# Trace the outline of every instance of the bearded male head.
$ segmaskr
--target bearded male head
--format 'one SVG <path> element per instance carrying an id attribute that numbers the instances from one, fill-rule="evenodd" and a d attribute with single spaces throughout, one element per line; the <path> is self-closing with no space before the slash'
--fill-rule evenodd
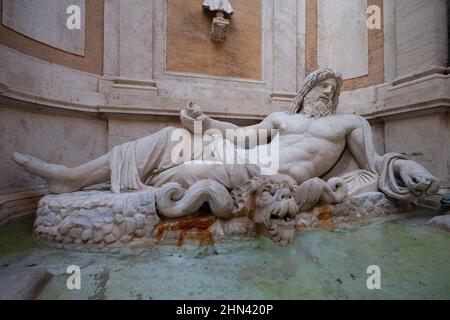
<path id="1" fill-rule="evenodd" d="M 295 99 L 290 106 L 288 113 L 293 114 L 301 113 L 311 117 L 318 118 L 328 116 L 334 114 L 338 104 L 340 92 L 343 80 L 341 74 L 329 68 L 323 68 L 312 73 L 305 78 L 299 90 Z"/>

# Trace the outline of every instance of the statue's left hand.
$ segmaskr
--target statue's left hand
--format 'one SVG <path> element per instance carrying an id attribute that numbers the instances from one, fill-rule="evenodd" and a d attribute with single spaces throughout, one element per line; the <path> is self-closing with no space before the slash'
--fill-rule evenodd
<path id="1" fill-rule="evenodd" d="M 430 195 L 437 193 L 440 186 L 440 181 L 435 177 L 427 170 L 416 162 L 408 160 L 396 160 L 396 167 L 398 167 L 398 171 L 401 178 L 404 183 L 411 191 L 417 195 L 425 194 Z"/>

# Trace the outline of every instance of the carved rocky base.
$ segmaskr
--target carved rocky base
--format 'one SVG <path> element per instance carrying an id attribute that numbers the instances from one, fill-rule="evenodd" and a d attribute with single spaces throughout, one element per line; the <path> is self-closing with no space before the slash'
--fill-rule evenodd
<path id="1" fill-rule="evenodd" d="M 34 225 L 34 232 L 40 239 L 63 244 L 94 244 L 99 245 L 126 244 L 141 239 L 152 237 L 155 227 L 160 223 L 160 219 L 156 213 L 154 192 L 143 192 L 114 194 L 108 191 L 87 191 L 58 195 L 47 195 L 40 200 Z"/>
<path id="2" fill-rule="evenodd" d="M 222 220 L 208 212 L 202 212 L 203 207 L 195 214 L 181 218 L 165 218 L 158 213 L 157 198 L 157 191 L 138 192 L 114 194 L 109 191 L 84 191 L 60 195 L 47 195 L 40 200 L 34 225 L 35 236 L 39 239 L 57 246 L 78 249 L 92 249 L 113 252 L 116 248 L 126 247 L 130 248 L 156 244 L 169 244 L 180 245 L 192 241 L 199 245 L 207 245 L 234 237 L 254 237 L 260 234 L 269 236 L 275 241 L 284 244 L 291 243 L 296 228 L 301 229 L 319 227 L 332 228 L 339 225 L 359 223 L 364 220 L 402 212 L 406 207 L 380 193 L 368 193 L 354 197 L 336 205 L 319 205 L 310 211 L 298 213 L 294 219 L 272 219 L 269 229 L 246 216 L 240 216 Z"/>
<path id="3" fill-rule="evenodd" d="M 378 192 L 369 192 L 347 199 L 342 203 L 334 205 L 321 205 L 308 212 L 299 213 L 296 217 L 296 225 L 297 229 L 314 228 L 318 227 L 327 228 L 333 228 L 339 226 L 343 226 L 348 224 L 355 225 L 386 216 L 386 215 L 403 213 L 407 211 L 411 210 L 411 205 L 405 202 L 401 202 L 387 197 L 382 193 Z"/>

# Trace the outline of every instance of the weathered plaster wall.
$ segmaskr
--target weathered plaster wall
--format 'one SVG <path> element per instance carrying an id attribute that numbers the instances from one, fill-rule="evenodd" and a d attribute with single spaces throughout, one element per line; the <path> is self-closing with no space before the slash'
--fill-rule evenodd
<path id="1" fill-rule="evenodd" d="M 166 28 L 167 32 L 166 43 L 166 62 L 168 71 L 186 72 L 209 75 L 261 80 L 262 76 L 261 71 L 261 46 L 261 16 L 262 12 L 261 0 L 236 1 L 232 3 L 235 13 L 230 17 L 231 23 L 227 29 L 227 40 L 220 44 L 210 41 L 209 37 L 212 19 L 216 15 L 208 11 L 203 11 L 198 0 L 167 0 L 167 15 Z"/>
<path id="2" fill-rule="evenodd" d="M 117 145 L 141 138 L 149 135 L 167 127 L 181 127 L 180 123 L 176 121 L 160 121 L 140 120 L 133 120 L 121 119 L 115 118 L 117 119 L 109 119 L 108 124 L 108 150 Z"/>
<path id="3" fill-rule="evenodd" d="M 386 152 L 397 152 L 405 154 L 413 160 L 420 163 L 436 176 L 445 181 L 448 176 L 447 166 L 439 166 L 438 163 L 448 163 L 448 150 L 449 140 L 447 126 L 448 118 L 444 115 L 428 115 L 419 117 L 391 120 L 385 122 L 385 136 Z"/>
<path id="4" fill-rule="evenodd" d="M 447 24 L 447 10 L 448 1 L 444 0 L 396 0 L 397 42 L 397 69 L 400 76 L 425 70 L 433 66 L 446 66 L 448 57 Z"/>
<path id="5" fill-rule="evenodd" d="M 345 1 L 335 0 L 318 0 L 318 16 L 317 20 L 318 30 L 318 67 L 331 67 L 342 72 L 344 79 L 348 79 L 368 75 L 368 29 L 366 25 L 367 16 L 366 12 L 367 4 L 367 0 L 349 0 Z"/>
<path id="6" fill-rule="evenodd" d="M 68 31 L 66 24 L 66 18 L 69 16 L 63 11 L 58 11 L 62 16 L 53 24 L 47 26 L 46 21 L 35 21 L 32 19 L 24 20 L 20 23 L 26 24 L 25 29 L 29 30 L 42 28 L 46 28 L 45 33 L 50 37 L 46 40 L 57 39 L 67 39 L 67 33 L 83 33 L 84 45 L 82 54 L 74 54 L 71 49 L 69 44 L 60 43 L 57 48 L 40 41 L 46 41 L 38 36 L 33 39 L 33 34 L 23 34 L 6 26 L 0 21 L 0 43 L 31 56 L 53 63 L 78 70 L 101 75 L 103 68 L 103 39 L 104 19 L 103 15 L 104 5 L 104 0 L 86 0 L 85 3 L 86 10 L 85 15 L 85 23 L 80 31 Z M 47 13 L 47 8 L 44 6 L 35 6 L 34 11 L 40 12 L 36 15 L 43 19 Z M 0 11 L 3 13 L 3 0 L 0 0 Z M 52 3 L 47 0 L 42 3 L 48 6 Z M 3 14 L 0 15 L 0 19 L 2 19 Z M 64 47 L 68 48 L 64 52 Z"/>
<path id="7" fill-rule="evenodd" d="M 82 56 L 84 55 L 85 43 L 85 12 L 86 14 L 85 0 L 60 0 L 56 2 L 53 0 L 35 0 L 31 1 L 25 0 L 3 0 L 2 20 L 2 24 L 9 28 L 30 38 L 58 49 L 67 52 Z M 79 13 L 80 29 L 71 29 L 66 27 L 66 21 L 69 16 L 67 13 L 68 8 L 73 5 L 80 9 Z"/>
<path id="8" fill-rule="evenodd" d="M 394 45 L 391 35 L 393 27 L 392 5 L 383 0 L 354 0 L 342 2 L 335 0 L 329 2 L 324 0 L 305 0 L 306 4 L 306 31 L 307 35 L 305 52 L 306 58 L 306 74 L 320 67 L 331 66 L 337 68 L 344 76 L 343 92 L 363 88 L 368 88 L 382 83 L 386 80 L 384 67 L 388 68 L 387 76 L 390 77 L 392 66 L 384 63 L 384 54 L 390 55 Z M 367 30 L 365 10 L 371 5 L 375 5 L 379 7 L 382 29 Z"/>
<path id="9" fill-rule="evenodd" d="M 0 189 L 15 188 L 42 184 L 44 181 L 28 174 L 11 161 L 13 152 L 19 152 L 32 155 L 51 162 L 63 164 L 69 166 L 76 166 L 100 156 L 107 151 L 107 126 L 105 121 L 91 119 L 86 117 L 73 117 L 53 115 L 10 109 L 4 106 L 0 107 L 0 161 L 1 165 L 0 184 Z"/>
<path id="10" fill-rule="evenodd" d="M 23 99 L 34 99 L 37 101 L 45 101 L 49 104 L 55 103 L 67 105 L 72 105 L 80 107 L 101 105 L 106 103 L 105 96 L 98 92 L 98 77 L 94 75 L 46 61 L 29 55 L 10 48 L 4 45 L 0 44 L 0 84 L 12 91 Z"/>
<path id="11" fill-rule="evenodd" d="M 446 127 L 447 135 L 446 135 L 448 140 L 446 145 L 447 147 L 447 170 L 448 174 L 447 177 L 447 182 L 450 182 L 450 138 L 447 137 L 450 137 L 450 116 L 447 116 L 447 125 Z"/>

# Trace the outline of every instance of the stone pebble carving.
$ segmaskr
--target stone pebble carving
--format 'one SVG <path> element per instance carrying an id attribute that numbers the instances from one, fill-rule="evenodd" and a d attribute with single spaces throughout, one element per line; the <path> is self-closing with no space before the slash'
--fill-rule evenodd
<path id="1" fill-rule="evenodd" d="M 45 196 L 40 203 L 34 230 L 46 240 L 79 243 L 101 242 L 105 244 L 124 243 L 138 239 L 166 239 L 176 235 L 183 238 L 186 232 L 201 234 L 209 239 L 215 235 L 249 235 L 255 232 L 265 234 L 280 244 L 291 243 L 298 219 L 311 222 L 301 224 L 314 226 L 315 219 L 332 223 L 354 222 L 367 216 L 364 206 L 370 207 L 375 216 L 399 212 L 400 203 L 413 203 L 421 197 L 437 193 L 440 181 L 419 164 L 398 153 L 378 154 L 375 149 L 369 123 L 358 115 L 336 114 L 343 77 L 335 71 L 325 68 L 312 73 L 306 77 L 288 111 L 271 113 L 261 123 L 245 128 L 213 119 L 204 114 L 199 106 L 191 102 L 180 113 L 180 119 L 189 143 L 196 138 L 195 129 L 200 123 L 202 141 L 200 150 L 204 160 L 199 163 L 184 158 L 176 151 L 180 143 L 172 138 L 181 129 L 169 127 L 146 137 L 114 147 L 108 154 L 74 168 L 51 164 L 31 156 L 15 153 L 12 159 L 27 171 L 47 180 L 50 193 L 63 194 Z M 234 159 L 244 159 L 247 155 L 258 154 L 268 148 L 275 151 L 277 167 L 267 166 L 267 161 L 247 163 L 229 163 L 221 150 L 230 152 Z M 111 192 L 97 193 L 78 193 L 82 188 L 111 181 Z M 249 129 L 272 134 L 269 140 L 246 140 Z M 361 195 L 370 200 L 367 204 L 356 206 L 355 201 Z M 194 148 L 185 154 L 195 157 L 199 150 Z M 230 129 L 233 134 L 232 141 L 226 136 Z M 80 222 L 86 222 L 88 227 L 82 227 Z M 216 133 L 208 135 L 211 129 Z"/>
<path id="2" fill-rule="evenodd" d="M 378 192 L 368 192 L 347 199 L 340 203 L 332 205 L 326 204 L 321 204 L 308 211 L 301 211 L 296 217 L 296 226 L 299 229 L 326 227 L 324 228 L 332 228 L 337 226 L 354 225 L 389 215 L 402 213 L 411 209 L 411 204 L 404 202 L 400 202 L 396 200 L 388 198 L 382 193 Z"/>
<path id="3" fill-rule="evenodd" d="M 39 203 L 34 226 L 35 233 L 43 240 L 67 244 L 99 244 L 128 243 L 132 240 L 151 236 L 156 226 L 160 223 L 160 219 L 156 213 L 155 200 L 155 192 L 122 193 L 116 196 L 110 192 L 94 191 L 85 191 L 61 195 L 48 195 L 42 198 Z"/>

